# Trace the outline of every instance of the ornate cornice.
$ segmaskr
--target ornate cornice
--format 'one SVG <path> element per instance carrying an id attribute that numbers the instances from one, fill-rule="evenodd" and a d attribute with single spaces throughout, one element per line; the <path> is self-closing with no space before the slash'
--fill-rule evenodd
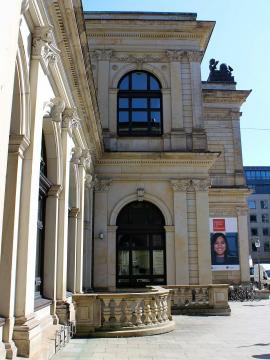
<path id="1" fill-rule="evenodd" d="M 46 66 L 50 63 L 56 63 L 54 62 L 58 59 L 60 52 L 60 51 L 53 43 L 53 27 L 51 26 L 45 26 L 43 27 L 36 27 L 33 35 L 32 48 L 32 58 L 35 59 L 42 59 Z"/>
<path id="2" fill-rule="evenodd" d="M 203 102 L 204 104 L 213 103 L 221 103 L 228 104 L 235 103 L 238 105 L 242 105 L 245 101 L 249 95 L 251 91 L 249 90 L 231 90 L 223 89 L 225 90 L 219 89 L 203 89 L 202 93 L 203 97 Z"/>
<path id="3" fill-rule="evenodd" d="M 170 61 L 181 61 L 186 58 L 191 62 L 201 62 L 203 56 L 203 52 L 199 51 L 187 50 L 168 50 L 167 49 L 166 54 Z"/>
<path id="4" fill-rule="evenodd" d="M 111 179 L 102 179 L 96 178 L 94 184 L 95 193 L 96 192 L 108 192 L 112 181 Z"/>

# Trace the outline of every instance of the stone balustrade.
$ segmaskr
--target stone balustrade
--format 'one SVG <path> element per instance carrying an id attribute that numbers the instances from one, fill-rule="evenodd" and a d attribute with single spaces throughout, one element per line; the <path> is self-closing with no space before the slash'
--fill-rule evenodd
<path id="1" fill-rule="evenodd" d="M 174 329 L 174 323 L 171 316 L 171 311 L 170 290 L 159 287 L 149 287 L 151 288 L 136 292 L 120 292 L 110 293 L 88 294 L 74 295 L 73 299 L 75 303 L 76 321 L 76 326 L 77 336 L 140 336 L 165 333 Z"/>
<path id="2" fill-rule="evenodd" d="M 207 315 L 230 315 L 230 308 L 228 302 L 228 285 L 220 284 L 213 284 L 209 285 L 202 286 L 198 285 L 176 285 L 166 286 L 164 287 L 170 290 L 171 300 L 171 306 L 173 315 L 174 314 Z"/>

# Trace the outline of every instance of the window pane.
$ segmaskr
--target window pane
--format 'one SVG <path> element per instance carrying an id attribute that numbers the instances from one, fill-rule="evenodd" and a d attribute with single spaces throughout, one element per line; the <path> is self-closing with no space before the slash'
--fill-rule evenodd
<path id="1" fill-rule="evenodd" d="M 132 122 L 147 122 L 147 112 L 141 111 L 133 111 L 132 114 Z"/>
<path id="2" fill-rule="evenodd" d="M 145 98 L 133 98 L 132 101 L 132 108 L 147 108 L 147 99 Z"/>
<path id="3" fill-rule="evenodd" d="M 153 274 L 156 275 L 163 275 L 164 273 L 164 254 L 163 250 L 153 250 Z"/>
<path id="4" fill-rule="evenodd" d="M 270 246 L 269 242 L 264 242 L 264 251 L 266 252 L 270 252 Z"/>
<path id="5" fill-rule="evenodd" d="M 151 98 L 150 101 L 150 107 L 153 108 L 160 108 L 160 99 L 158 98 Z"/>
<path id="6" fill-rule="evenodd" d="M 152 77 L 150 77 L 150 90 L 160 90 L 160 87 L 158 82 Z"/>
<path id="7" fill-rule="evenodd" d="M 268 236 L 269 234 L 269 228 L 263 228 L 263 234 L 264 236 Z"/>
<path id="8" fill-rule="evenodd" d="M 129 107 L 129 103 L 128 98 L 119 98 L 119 108 L 127 108 Z"/>
<path id="9" fill-rule="evenodd" d="M 160 112 L 158 111 L 154 111 L 156 112 L 151 112 L 151 125 L 159 123 L 157 124 L 160 124 Z"/>
<path id="10" fill-rule="evenodd" d="M 161 248 L 163 246 L 162 235 L 160 234 L 153 234 L 152 239 L 152 244 L 153 248 Z"/>
<path id="11" fill-rule="evenodd" d="M 255 215 L 250 215 L 250 222 L 257 222 L 257 216 Z"/>
<path id="12" fill-rule="evenodd" d="M 119 122 L 126 123 L 124 122 L 128 122 L 129 118 L 128 115 L 129 115 L 128 111 L 119 111 Z"/>
<path id="13" fill-rule="evenodd" d="M 253 236 L 257 236 L 258 235 L 258 231 L 257 228 L 251 228 L 251 235 Z"/>
<path id="14" fill-rule="evenodd" d="M 139 72 L 135 72 L 137 73 L 132 73 L 132 90 L 147 90 L 147 75 L 145 73 Z"/>
<path id="15" fill-rule="evenodd" d="M 121 250 L 119 251 L 118 264 L 118 275 L 129 275 L 129 251 L 125 250 Z"/>
<path id="16" fill-rule="evenodd" d="M 124 77 L 120 83 L 119 88 L 121 90 L 128 90 L 129 88 L 129 76 L 125 76 L 127 77 Z"/>
<path id="17" fill-rule="evenodd" d="M 262 200 L 260 201 L 261 207 L 261 209 L 268 209 L 268 201 L 266 200 Z"/>
<path id="18" fill-rule="evenodd" d="M 256 201 L 254 200 L 248 200 L 248 205 L 249 209 L 256 209 Z"/>
<path id="19" fill-rule="evenodd" d="M 133 275 L 145 275 L 150 274 L 150 270 L 149 251 L 147 250 L 133 250 L 132 253 L 132 271 Z"/>
<path id="20" fill-rule="evenodd" d="M 269 222 L 269 218 L 268 214 L 262 214 L 262 222 L 264 223 L 268 223 Z"/>

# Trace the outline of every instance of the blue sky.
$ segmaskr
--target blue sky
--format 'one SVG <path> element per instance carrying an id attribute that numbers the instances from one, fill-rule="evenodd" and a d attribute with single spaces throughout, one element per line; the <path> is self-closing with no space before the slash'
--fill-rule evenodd
<path id="1" fill-rule="evenodd" d="M 251 94 L 242 108 L 243 115 L 241 119 L 241 126 L 243 157 L 244 165 L 270 166 L 270 116 L 268 107 L 270 103 L 270 29 L 269 21 L 270 15 L 270 0 L 160 0 L 101 0 L 97 1 L 89 0 L 83 0 L 84 10 L 91 11 L 155 11 L 196 12 L 198 20 L 216 20 L 216 25 L 202 64 L 202 79 L 206 81 L 208 74 L 208 62 L 212 57 L 231 66 L 234 70 L 233 74 L 237 83 L 237 89 L 253 89 Z"/>

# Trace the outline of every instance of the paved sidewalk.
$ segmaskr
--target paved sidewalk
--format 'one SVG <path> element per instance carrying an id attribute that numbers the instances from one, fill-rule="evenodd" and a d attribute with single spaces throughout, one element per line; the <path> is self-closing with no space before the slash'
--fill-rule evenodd
<path id="1" fill-rule="evenodd" d="M 180 360 L 184 359 L 193 360 L 219 360 L 266 359 L 270 359 L 270 300 L 262 300 L 258 301 L 241 303 L 231 303 L 232 315 L 227 317 L 205 317 L 175 316 L 176 326 L 176 330 L 168 334 L 134 338 L 98 339 L 72 339 L 68 345 L 52 359 L 57 360 L 71 359 L 92 360 L 170 360 Z"/>

